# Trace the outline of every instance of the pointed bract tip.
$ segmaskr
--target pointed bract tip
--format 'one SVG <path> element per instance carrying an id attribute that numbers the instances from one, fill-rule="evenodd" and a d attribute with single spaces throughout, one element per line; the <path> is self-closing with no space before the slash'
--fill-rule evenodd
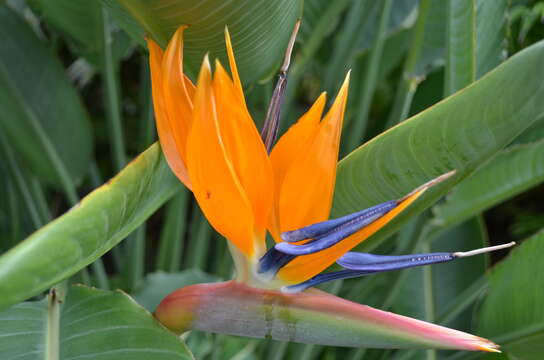
<path id="1" fill-rule="evenodd" d="M 184 30 L 188 28 L 190 26 L 186 24 L 181 24 L 183 25 L 180 25 L 176 31 L 177 32 L 183 31 Z"/>
<path id="2" fill-rule="evenodd" d="M 345 78 L 342 84 L 342 88 L 347 87 L 349 85 L 351 74 L 351 68 L 346 74 Z"/>
<path id="3" fill-rule="evenodd" d="M 485 351 L 485 352 L 502 353 L 499 348 L 500 348 L 500 346 L 488 340 L 486 340 L 486 344 L 478 346 L 478 350 Z"/>
<path id="4" fill-rule="evenodd" d="M 425 192 L 428 189 L 448 179 L 454 175 L 456 174 L 457 170 L 452 170 L 437 177 L 423 184 L 416 188 L 406 195 L 396 201 L 401 202 L 403 202 L 402 201 L 418 192 L 421 193 Z"/>
<path id="5" fill-rule="evenodd" d="M 230 44 L 231 42 L 230 33 L 228 27 L 228 25 L 225 25 L 224 30 L 224 34 L 226 42 Z"/>

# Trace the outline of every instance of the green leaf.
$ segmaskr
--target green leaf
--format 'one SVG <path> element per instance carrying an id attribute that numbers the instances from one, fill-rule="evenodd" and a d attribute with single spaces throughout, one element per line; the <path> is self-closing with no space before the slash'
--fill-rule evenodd
<path id="1" fill-rule="evenodd" d="M 224 26 L 228 25 L 241 77 L 244 82 L 251 82 L 265 77 L 274 72 L 280 64 L 290 35 L 296 20 L 300 16 L 301 0 L 213 0 L 209 1 L 191 0 L 173 2 L 168 0 L 103 0 L 110 8 L 111 13 L 130 34 L 141 39 L 143 34 L 148 34 L 164 47 L 176 29 L 183 24 L 190 24 L 185 34 L 185 65 L 190 73 L 195 74 L 200 67 L 204 54 L 209 52 L 211 58 L 219 58 L 223 64 L 227 64 L 224 40 Z M 141 29 L 136 28 L 134 18 L 140 25 Z"/>
<path id="2" fill-rule="evenodd" d="M 419 85 L 433 69 L 444 63 L 444 39 L 446 36 L 445 26 L 446 20 L 446 8 L 447 2 L 442 1 L 422 0 L 419 5 L 417 21 L 413 31 L 407 56 L 405 61 L 402 75 L 400 79 L 400 83 L 397 87 L 394 103 L 387 122 L 387 127 L 390 127 L 404 120 L 408 116 L 414 96 Z M 418 91 L 416 96 L 421 96 L 422 91 Z"/>
<path id="3" fill-rule="evenodd" d="M 39 230 L 12 249 L 0 257 L 0 303 L 1 309 L 35 295 L 56 283 L 70 276 L 97 259 L 118 243 L 137 227 L 182 186 L 170 171 L 161 153 L 160 147 L 156 144 L 150 147 L 110 181 L 90 194 L 68 212 Z"/>
<path id="4" fill-rule="evenodd" d="M 505 59 L 507 39 L 506 31 L 507 17 L 507 11 L 508 0 L 496 0 L 492 1 L 480 0 L 476 0 L 476 78 L 479 78 L 500 64 Z"/>
<path id="5" fill-rule="evenodd" d="M 455 184 L 473 172 L 476 168 L 489 159 L 544 114 L 544 105 L 540 100 L 544 95 L 544 86 L 540 80 L 544 73 L 544 69 L 541 65 L 544 58 L 544 42 L 540 42 L 520 52 L 470 86 L 373 139 L 350 154 L 340 162 L 338 172 L 333 211 L 334 217 L 356 211 L 391 199 L 398 198 L 427 181 L 439 175 L 455 169 L 457 172 L 455 176 L 431 189 L 411 207 L 364 245 L 368 249 L 374 247 L 410 217 L 428 207 L 444 194 Z"/>
<path id="6" fill-rule="evenodd" d="M 189 200 L 191 193 L 188 189 L 182 189 L 179 193 L 170 200 L 165 209 L 164 220 L 162 227 L 156 261 L 156 268 L 158 271 L 171 272 L 175 272 L 180 269 L 182 250 L 182 244 L 185 237 L 185 232 L 187 225 L 187 215 L 189 204 Z"/>
<path id="7" fill-rule="evenodd" d="M 70 290 L 65 303 L 61 305 L 60 318 L 60 359 L 139 360 L 155 359 L 167 360 L 194 359 L 183 342 L 163 327 L 144 309 L 140 307 L 127 295 L 119 292 L 106 291 L 74 285 Z M 2 358 L 6 360 L 18 359 L 35 360 L 44 359 L 46 336 L 47 302 L 43 301 L 22 303 L 0 313 L 0 347 L 2 351 Z"/>
<path id="8" fill-rule="evenodd" d="M 490 278 L 491 286 L 481 311 L 480 326 L 482 333 L 499 341 L 502 349 L 516 358 L 527 360 L 533 360 L 541 359 L 544 348 L 544 297 L 544 263 L 541 259 L 544 249 L 544 232 L 540 233 L 526 240 L 517 248 L 512 251 L 509 258 L 500 263 L 492 272 Z"/>
<path id="9" fill-rule="evenodd" d="M 4 39 L 0 44 L 0 106 L 0 129 L 7 134 L 13 147 L 19 152 L 34 172 L 52 181 L 59 181 L 56 169 L 61 168 L 75 181 L 87 172 L 92 150 L 91 137 L 91 130 L 88 118 L 80 99 L 70 83 L 60 63 L 44 46 L 25 22 L 5 5 L 0 5 L 0 36 Z"/>
<path id="10" fill-rule="evenodd" d="M 177 273 L 166 273 L 162 272 L 152 273 L 147 276 L 139 291 L 134 294 L 134 299 L 145 308 L 153 312 L 162 299 L 175 290 L 193 284 L 218 281 L 219 279 L 213 276 L 207 274 L 197 269 L 192 269 Z"/>
<path id="11" fill-rule="evenodd" d="M 544 117 L 536 122 L 529 128 L 516 138 L 515 143 L 521 144 L 535 142 L 544 139 Z"/>
<path id="12" fill-rule="evenodd" d="M 99 53 L 102 49 L 103 45 L 102 26 L 102 7 L 98 1 L 78 0 L 57 0 L 53 1 L 41 0 L 30 0 L 29 3 L 47 20 L 47 24 L 52 25 L 55 29 L 60 31 L 75 41 L 80 48 L 85 53 Z"/>
<path id="13" fill-rule="evenodd" d="M 30 0 L 30 4 L 44 17 L 47 23 L 62 34 L 69 40 L 69 44 L 74 46 L 77 54 L 81 54 L 88 60 L 94 64 L 100 66 L 103 62 L 101 55 L 104 51 L 105 44 L 103 31 L 104 20 L 102 7 L 101 3 L 97 0 L 90 1 L 86 0 L 57 0 L 53 1 L 41 0 Z M 112 47 L 114 57 L 117 59 L 127 55 L 132 46 L 131 42 L 126 33 L 117 29 L 119 31 L 112 31 L 107 38 L 113 42 Z"/>
<path id="14" fill-rule="evenodd" d="M 456 1 L 448 1 L 447 10 L 447 33 L 446 38 L 447 54 L 446 59 L 445 94 L 449 95 L 468 85 L 475 80 L 476 74 L 476 7 L 475 0 L 460 0 Z"/>
<path id="15" fill-rule="evenodd" d="M 471 177 L 460 183 L 446 199 L 444 203 L 438 205 L 433 208 L 435 215 L 433 223 L 441 228 L 445 228 L 461 222 L 537 185 L 544 181 L 544 140 L 536 143 L 514 146 L 503 151 L 495 158 L 479 170 Z"/>
<path id="16" fill-rule="evenodd" d="M 382 6 L 382 2 L 370 1 L 355 1 L 348 11 L 344 26 L 342 26 L 334 40 L 334 50 L 331 54 L 324 80 L 326 90 L 332 92 L 337 88 L 343 77 L 338 74 L 344 74 L 353 66 L 353 62 L 358 54 L 364 51 L 368 50 L 374 46 Z M 415 17 L 410 15 L 415 14 L 415 9 L 417 5 L 417 1 L 411 0 L 397 0 L 392 8 L 387 23 L 387 33 L 390 34 L 399 30 L 399 28 L 406 28 L 411 26 Z"/>
<path id="17" fill-rule="evenodd" d="M 498 65 L 504 58 L 506 38 L 505 26 L 506 22 L 506 10 L 507 4 L 506 0 L 487 1 L 481 0 L 448 1 L 447 50 L 447 64 L 445 92 L 448 95 L 466 86 Z"/>
<path id="18" fill-rule="evenodd" d="M 440 317 L 447 315 L 443 312 L 451 309 L 455 302 L 459 303 L 459 295 L 484 274 L 486 267 L 486 256 L 482 255 L 453 261 L 448 263 L 432 265 L 427 268 L 414 268 L 407 271 L 407 275 L 402 284 L 401 289 L 394 304 L 393 310 L 404 315 L 425 319 L 425 312 L 423 292 L 423 273 L 424 269 L 432 270 L 432 287 L 436 313 Z M 486 239 L 485 229 L 478 219 L 471 219 L 442 234 L 432 241 L 431 252 L 450 252 L 470 250 L 486 246 Z M 470 331 L 471 319 L 467 316 L 447 325 L 463 331 Z"/>

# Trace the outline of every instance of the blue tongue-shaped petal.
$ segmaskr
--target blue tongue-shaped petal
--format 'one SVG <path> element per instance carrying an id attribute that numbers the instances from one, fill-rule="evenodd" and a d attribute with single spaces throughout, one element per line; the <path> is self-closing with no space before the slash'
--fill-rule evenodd
<path id="1" fill-rule="evenodd" d="M 336 261 L 338 265 L 350 270 L 364 271 L 369 273 L 396 270 L 417 266 L 426 265 L 450 261 L 456 257 L 451 253 L 441 252 L 436 253 L 418 254 L 394 256 L 375 255 L 373 254 L 353 252 L 348 252 Z"/>
<path id="2" fill-rule="evenodd" d="M 391 256 L 377 255 L 366 253 L 349 252 L 345 254 L 337 260 L 338 264 L 345 268 L 344 270 L 320 274 L 308 280 L 295 285 L 286 286 L 281 289 L 285 292 L 296 293 L 325 282 L 362 276 L 377 273 L 390 271 L 451 261 L 457 258 L 467 257 L 511 247 L 515 245 L 515 242 L 483 248 L 465 252 L 444 253 L 446 252 Z"/>
<path id="3" fill-rule="evenodd" d="M 283 232 L 280 237 L 287 242 L 295 242 L 307 239 L 316 238 L 328 234 L 344 224 L 354 221 L 357 222 L 359 226 L 364 226 L 373 221 L 372 218 L 377 214 L 384 214 L 397 206 L 398 203 L 395 199 L 381 204 L 335 219 L 321 222 L 310 225 L 306 227 L 291 231 Z"/>

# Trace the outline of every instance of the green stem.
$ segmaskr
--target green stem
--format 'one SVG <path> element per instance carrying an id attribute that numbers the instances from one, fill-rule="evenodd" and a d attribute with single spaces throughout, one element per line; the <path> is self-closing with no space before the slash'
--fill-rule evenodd
<path id="1" fill-rule="evenodd" d="M 142 151 L 149 147 L 155 140 L 155 133 L 156 135 L 155 127 L 154 114 L 151 91 L 151 86 L 149 66 L 149 62 L 147 56 L 141 55 L 141 62 L 142 60 L 140 75 L 141 82 L 139 100 L 141 106 L 140 127 L 140 137 L 139 144 Z"/>
<path id="2" fill-rule="evenodd" d="M 188 268 L 198 268 L 204 271 L 206 264 L 206 257 L 212 235 L 211 227 L 206 219 L 198 207 L 198 206 L 195 202 L 193 210 L 193 215 L 191 221 L 192 225 L 190 230 L 190 234 L 187 254 L 192 254 L 187 260 Z M 241 272 L 241 268 L 236 269 Z M 238 276 L 242 275 L 240 272 Z"/>
<path id="3" fill-rule="evenodd" d="M 120 97 L 119 99 L 120 90 L 118 82 L 117 67 L 113 58 L 112 47 L 112 41 L 109 17 L 104 5 L 102 10 L 103 32 L 103 57 L 102 61 L 103 69 L 106 85 L 105 98 L 107 105 L 110 130 L 111 142 L 115 170 L 119 171 L 124 167 L 127 161 L 126 157 L 121 115 Z"/>
<path id="4" fill-rule="evenodd" d="M 426 266 L 422 268 L 423 274 L 424 299 L 425 317 L 425 321 L 433 323 L 435 320 L 435 303 L 433 285 L 432 266 Z M 421 246 L 422 253 L 431 253 L 430 242 L 425 240 Z M 437 355 L 435 350 L 426 350 L 426 356 L 427 360 L 436 360 Z"/>
<path id="5" fill-rule="evenodd" d="M 402 121 L 407 118 L 414 95 L 419 83 L 423 80 L 423 76 L 416 74 L 416 67 L 419 61 L 421 53 L 424 43 L 425 31 L 428 18 L 431 0 L 422 0 L 419 6 L 418 12 L 418 16 L 412 41 L 408 55 L 404 66 L 400 85 L 397 89 L 394 102 L 393 109 L 389 116 L 386 127 L 388 128 Z"/>
<path id="6" fill-rule="evenodd" d="M 47 315 L 46 335 L 45 354 L 45 360 L 60 360 L 60 340 L 59 342 L 60 334 L 60 306 L 64 301 L 67 288 L 66 282 L 62 282 L 51 289 L 47 297 L 48 306 Z"/>
<path id="7" fill-rule="evenodd" d="M 186 222 L 188 203 L 189 191 L 183 188 L 177 195 L 170 200 L 166 208 L 160 239 L 159 248 L 157 256 L 156 265 L 157 270 L 168 272 L 175 272 L 180 270 L 181 262 L 183 240 L 187 221 Z"/>
<path id="8" fill-rule="evenodd" d="M 358 99 L 359 104 L 355 118 L 352 122 L 352 131 L 351 135 L 347 140 L 347 150 L 350 151 L 363 142 L 365 135 L 372 99 L 376 88 L 380 61 L 382 56 L 384 43 L 386 38 L 387 29 L 392 6 L 392 0 L 384 0 L 377 33 L 374 45 L 371 51 L 369 63 L 360 80 L 362 86 L 362 90 Z"/>
<path id="9" fill-rule="evenodd" d="M 5 246 L 4 251 L 14 246 L 19 240 L 21 236 L 20 234 L 21 222 L 19 206 L 19 200 L 16 196 L 13 182 L 11 179 L 7 179 L 6 189 L 7 189 L 8 210 L 11 215 L 10 217 L 10 222 L 11 230 L 10 235 L 10 240 Z"/>
<path id="10" fill-rule="evenodd" d="M 49 223 L 52 219 L 51 213 L 49 208 L 47 202 L 43 189 L 37 177 L 35 176 L 30 179 L 30 185 L 32 193 L 32 196 L 37 206 L 40 216 L 44 223 Z"/>
<path id="11" fill-rule="evenodd" d="M 107 274 L 103 263 L 101 259 L 102 258 L 99 258 L 91 264 L 91 267 L 93 271 L 94 276 L 96 280 L 96 284 L 98 288 L 102 289 L 107 290 L 111 287 L 109 287 L 109 282 Z M 85 270 L 86 268 L 82 269 Z"/>
<path id="12" fill-rule="evenodd" d="M 285 341 L 286 342 L 275 342 L 267 344 L 267 354 L 268 352 L 267 360 L 281 360 L 285 359 L 285 356 L 288 348 L 289 342 Z"/>
<path id="13" fill-rule="evenodd" d="M 145 252 L 145 237 L 146 227 L 145 223 L 138 228 L 136 230 L 127 240 L 126 250 L 129 255 L 128 259 L 125 262 L 125 287 L 131 291 L 137 290 L 142 283 L 144 274 Z"/>
<path id="14" fill-rule="evenodd" d="M 31 191 L 19 166 L 14 154 L 3 133 L 0 132 L 0 148 L 6 161 L 8 169 L 9 169 L 12 176 L 12 180 L 23 199 L 25 205 L 30 215 L 30 218 L 36 229 L 44 225 L 40 212 L 32 198 Z"/>
<path id="15" fill-rule="evenodd" d="M 348 358 L 348 360 L 357 360 L 364 359 L 365 354 L 367 350 L 366 348 L 357 348 L 359 349 L 354 349 L 351 353 Z"/>

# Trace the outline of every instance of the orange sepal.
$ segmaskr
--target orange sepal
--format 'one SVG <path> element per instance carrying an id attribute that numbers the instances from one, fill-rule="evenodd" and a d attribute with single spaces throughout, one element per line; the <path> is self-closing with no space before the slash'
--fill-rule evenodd
<path id="1" fill-rule="evenodd" d="M 189 135 L 187 147 L 187 161 L 189 173 L 193 184 L 193 192 L 202 210 L 213 227 L 235 245 L 245 256 L 252 256 L 255 250 L 254 243 L 255 238 L 253 208 L 239 179 L 237 171 L 230 157 L 225 144 L 227 136 L 222 134 L 223 126 L 219 121 L 226 119 L 218 114 L 218 101 L 223 101 L 215 96 L 214 89 L 209 61 L 207 56 L 202 65 L 199 77 L 194 101 L 193 124 Z"/>
<path id="2" fill-rule="evenodd" d="M 330 110 L 312 134 L 312 127 L 320 107 L 320 101 L 325 101 L 319 99 L 311 119 L 305 119 L 309 123 L 304 124 L 304 128 L 293 128 L 293 131 L 299 131 L 307 137 L 298 144 L 280 144 L 295 152 L 290 155 L 294 157 L 286 169 L 281 169 L 289 161 L 286 153 L 284 157 L 280 154 L 286 149 L 279 148 L 278 153 L 274 149 L 272 157 L 275 171 L 279 171 L 277 176 L 284 178 L 280 180 L 277 209 L 279 225 L 281 232 L 293 230 L 328 219 L 333 197 L 340 139 L 349 83 L 349 73 Z M 290 137 L 288 132 L 285 142 L 297 142 L 296 138 Z M 284 141 L 283 136 L 278 145 Z"/>
<path id="3" fill-rule="evenodd" d="M 163 100 L 175 141 L 177 146 L 178 155 L 186 165 L 186 149 L 187 139 L 191 125 L 193 108 L 194 86 L 190 80 L 183 74 L 183 31 L 188 26 L 180 26 L 170 41 L 162 59 L 162 80 Z M 184 183 L 189 179 L 186 169 L 184 173 L 177 174 Z"/>
<path id="4" fill-rule="evenodd" d="M 149 50 L 149 57 L 151 74 L 153 103 L 157 129 L 162 150 L 170 167 L 176 176 L 191 190 L 191 184 L 187 172 L 186 163 L 180 155 L 180 151 L 184 151 L 185 145 L 181 146 L 176 140 L 174 136 L 175 132 L 170 120 L 164 98 L 163 75 L 163 70 L 162 66 L 163 60 L 163 52 L 159 45 L 151 39 L 146 38 Z"/>
<path id="5" fill-rule="evenodd" d="M 243 103 L 244 107 L 246 106 L 245 99 L 242 86 L 237 67 L 234 55 L 233 50 L 230 34 L 227 27 L 225 27 L 225 39 L 227 52 L 229 63 L 230 68 L 236 92 L 241 102 Z"/>
<path id="6" fill-rule="evenodd" d="M 313 141 L 317 132 L 325 104 L 326 100 L 326 94 L 322 93 L 308 111 L 293 125 L 288 130 L 279 140 L 274 147 L 270 155 L 270 160 L 274 171 L 275 201 L 275 214 L 270 219 L 269 229 L 273 235 L 276 241 L 280 241 L 279 234 L 279 220 L 277 214 L 279 214 L 279 199 L 282 189 L 283 180 L 297 154 L 299 154 L 306 149 Z"/>
<path id="7" fill-rule="evenodd" d="M 236 86 L 220 63 L 216 60 L 215 72 L 213 82 L 213 86 L 216 102 L 216 106 L 222 138 L 228 158 L 231 162 L 242 187 L 252 207 L 254 217 L 257 239 L 262 239 L 262 243 L 258 244 L 264 251 L 264 235 L 273 200 L 273 173 L 267 153 L 258 131 L 245 105 L 236 94 Z"/>

